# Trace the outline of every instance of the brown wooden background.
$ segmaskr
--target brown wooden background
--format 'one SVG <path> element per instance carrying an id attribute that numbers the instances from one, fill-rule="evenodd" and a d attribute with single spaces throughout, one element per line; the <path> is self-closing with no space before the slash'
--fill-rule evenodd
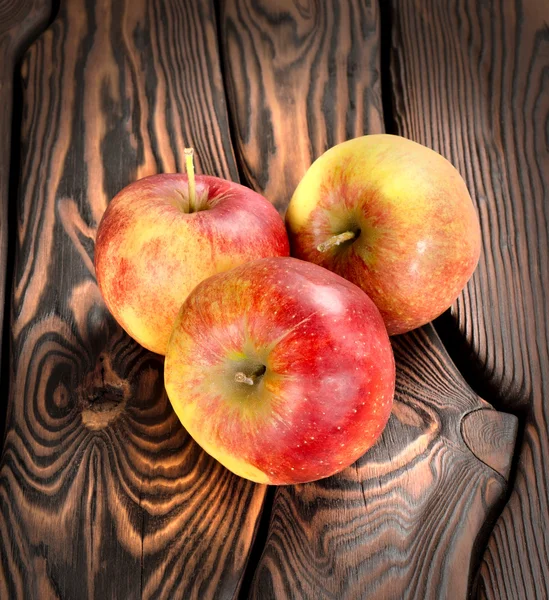
<path id="1" fill-rule="evenodd" d="M 549 260 L 549 2 L 543 0 L 61 0 L 0 0 L 0 304 L 4 309 L 0 389 L 5 430 L 0 468 L 0 598 L 125 598 L 385 599 L 418 598 L 546 599 L 549 595 Z M 328 147 L 351 137 L 382 131 L 401 134 L 438 150 L 455 164 L 468 184 L 482 222 L 483 252 L 478 270 L 456 305 L 434 324 L 392 340 L 398 365 L 394 412 L 380 443 L 343 473 L 318 483 L 274 489 L 252 484 L 230 474 L 198 448 L 180 426 L 162 389 L 162 359 L 140 348 L 117 327 L 101 302 L 92 269 L 95 229 L 110 198 L 127 183 L 151 173 L 182 170 L 184 146 L 195 146 L 198 171 L 242 181 L 265 194 L 283 212 L 296 184 L 311 162 Z"/>

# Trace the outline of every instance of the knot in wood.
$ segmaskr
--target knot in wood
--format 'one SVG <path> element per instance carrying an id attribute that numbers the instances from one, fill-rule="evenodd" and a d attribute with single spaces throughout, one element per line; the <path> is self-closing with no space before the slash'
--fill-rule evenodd
<path id="1" fill-rule="evenodd" d="M 129 396 L 130 387 L 128 382 L 120 377 L 112 368 L 110 359 L 107 355 L 101 354 L 98 359 L 95 368 L 86 375 L 82 384 L 79 389 L 79 401 L 82 417 L 82 422 L 88 429 L 97 430 L 104 428 L 114 422 L 124 410 Z"/>

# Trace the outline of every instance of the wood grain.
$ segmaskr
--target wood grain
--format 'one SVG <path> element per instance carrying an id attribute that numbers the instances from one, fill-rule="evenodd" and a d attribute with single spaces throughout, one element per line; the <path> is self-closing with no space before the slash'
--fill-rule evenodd
<path id="1" fill-rule="evenodd" d="M 213 5 L 210 1 L 64 0 L 53 24 L 33 45 L 23 61 L 22 187 L 18 207 L 15 275 L 12 302 L 10 410 L 0 472 L 0 598 L 232 598 L 239 589 L 266 489 L 235 477 L 198 448 L 181 427 L 164 394 L 162 359 L 140 348 L 117 327 L 105 309 L 96 286 L 92 264 L 96 226 L 111 196 L 129 182 L 157 171 L 176 171 L 184 165 L 183 147 L 195 146 L 197 170 L 237 179 L 219 65 Z"/>
<path id="2" fill-rule="evenodd" d="M 51 0 L 0 0 L 0 105 L 2 109 L 0 113 L 0 340 L 2 340 L 3 324 L 3 316 L 5 304 L 5 291 L 8 243 L 8 212 L 11 153 L 12 118 L 14 67 L 21 53 L 40 29 L 46 26 L 51 8 Z M 3 435 L 3 418 L 0 417 L 0 436 Z M 0 409 L 0 415 L 3 417 L 4 410 Z"/>
<path id="3" fill-rule="evenodd" d="M 470 573 L 478 536 L 505 489 L 505 479 L 477 458 L 463 441 L 460 432 L 461 420 L 484 410 L 475 410 L 485 405 L 472 393 L 452 366 L 432 327 L 394 339 L 394 348 L 397 361 L 397 393 L 393 414 L 380 442 L 352 467 L 335 477 L 313 484 L 280 489 L 276 493 L 267 542 L 253 582 L 252 598 L 378 598 L 382 599 L 425 598 L 467 598 Z M 517 421 L 506 417 L 503 432 L 496 437 L 508 439 L 507 445 L 497 447 L 502 456 L 511 457 Z"/>
<path id="4" fill-rule="evenodd" d="M 266 542 L 249 594 L 254 598 L 384 598 L 466 598 L 470 587 L 470 576 L 486 522 L 505 493 L 517 426 L 516 418 L 508 414 L 492 419 L 493 409 L 472 392 L 450 360 L 432 326 L 393 340 L 397 366 L 397 390 L 394 411 L 381 441 L 356 464 L 339 475 L 317 483 L 277 489 Z M 327 146 L 367 132 L 374 133 L 382 130 L 379 54 L 379 17 L 377 4 L 352 0 L 322 3 L 282 0 L 274 5 L 266 0 L 226 0 L 222 12 L 223 46 L 231 113 L 239 139 L 235 142 L 254 188 L 268 191 L 268 196 L 282 211 L 300 174 Z M 353 93 L 368 88 L 369 92 L 355 103 Z M 278 163 L 277 173 L 268 169 L 271 159 Z M 468 437 L 462 435 L 462 422 Z"/>
<path id="5" fill-rule="evenodd" d="M 391 66 L 396 131 L 436 149 L 450 159 L 464 176 L 479 211 L 483 235 L 483 252 L 478 270 L 468 288 L 443 322 L 453 339 L 460 341 L 459 352 L 473 367 L 474 378 L 500 408 L 523 413 L 525 425 L 512 495 L 495 527 L 480 572 L 480 596 L 493 599 L 542 598 L 549 596 L 549 424 L 547 411 L 549 395 L 549 331 L 547 316 L 549 281 L 549 3 L 540 0 L 439 2 L 434 0 L 405 2 L 393 0 Z"/>
<path id="6" fill-rule="evenodd" d="M 515 423 L 514 419 L 510 420 L 508 414 L 486 409 L 479 409 L 465 415 L 461 422 L 461 433 L 464 441 L 474 454 L 481 460 L 507 480 L 509 478 L 511 465 L 510 458 L 510 453 L 514 447 L 517 430 L 516 426 L 510 427 L 510 423 Z"/>
<path id="7" fill-rule="evenodd" d="M 224 40 L 224 62 L 227 73 L 227 93 L 232 107 L 236 134 L 235 145 L 243 173 L 252 186 L 261 190 L 283 213 L 293 191 L 313 160 L 339 140 L 354 137 L 364 131 L 379 131 L 382 122 L 379 72 L 375 65 L 379 50 L 379 23 L 375 17 L 377 10 L 375 2 L 328 2 L 325 10 L 312 0 L 296 1 L 279 0 L 275 2 L 223 2 L 229 7 L 220 26 Z M 280 139 L 291 140 L 292 144 L 278 144 Z"/>

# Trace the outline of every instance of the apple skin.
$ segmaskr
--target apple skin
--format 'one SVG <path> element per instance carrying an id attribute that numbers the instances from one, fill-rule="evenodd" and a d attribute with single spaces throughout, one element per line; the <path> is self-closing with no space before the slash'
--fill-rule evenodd
<path id="1" fill-rule="evenodd" d="M 259 483 L 294 484 L 325 478 L 349 466 L 367 451 L 380 436 L 391 412 L 395 381 L 395 365 L 391 345 L 379 311 L 363 291 L 339 276 L 316 265 L 295 259 L 278 257 L 258 259 L 204 281 L 189 295 L 176 320 L 165 359 L 165 387 L 175 411 L 185 428 L 204 450 L 237 475 Z M 248 376 L 266 369 L 251 385 L 235 381 L 235 373 L 241 372 Z"/>
<path id="2" fill-rule="evenodd" d="M 96 237 L 95 267 L 98 284 L 109 311 L 128 334 L 148 349 L 160 354 L 165 353 L 174 320 L 182 303 L 193 288 L 207 277 L 259 257 L 289 255 L 289 245 L 283 221 L 272 204 L 259 194 L 236 183 L 210 176 L 196 176 L 196 212 L 189 212 L 188 184 L 186 174 L 162 174 L 144 178 L 124 188 L 110 203 L 100 223 Z"/>
<path id="3" fill-rule="evenodd" d="M 286 221 L 292 255 L 320 265 L 337 273 L 361 287 L 372 299 L 382 314 L 390 335 L 407 332 L 432 320 L 451 306 L 473 273 L 479 260 L 481 244 L 479 220 L 465 184 L 458 172 L 444 157 L 432 150 L 403 137 L 381 134 L 360 137 L 334 146 L 313 163 L 297 187 L 287 210 Z M 322 252 L 316 248 L 331 237 L 349 230 L 359 233 L 358 237 Z"/>

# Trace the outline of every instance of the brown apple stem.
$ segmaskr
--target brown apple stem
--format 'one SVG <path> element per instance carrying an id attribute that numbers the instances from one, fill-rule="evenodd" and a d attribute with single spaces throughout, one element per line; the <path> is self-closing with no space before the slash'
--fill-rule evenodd
<path id="1" fill-rule="evenodd" d="M 194 155 L 194 148 L 184 148 L 186 170 L 188 177 L 189 201 L 189 212 L 191 213 L 195 212 L 196 196 L 195 176 L 194 167 L 194 163 L 193 159 Z"/>
<path id="2" fill-rule="evenodd" d="M 347 231 L 333 236 L 317 246 L 317 250 L 320 252 L 325 252 L 333 247 L 337 246 L 344 242 L 352 239 L 356 236 L 355 232 L 351 231 Z"/>
<path id="3" fill-rule="evenodd" d="M 248 385 L 254 385 L 254 379 L 251 377 L 246 376 L 243 372 L 237 372 L 234 378 L 235 382 L 241 383 L 245 383 Z"/>

